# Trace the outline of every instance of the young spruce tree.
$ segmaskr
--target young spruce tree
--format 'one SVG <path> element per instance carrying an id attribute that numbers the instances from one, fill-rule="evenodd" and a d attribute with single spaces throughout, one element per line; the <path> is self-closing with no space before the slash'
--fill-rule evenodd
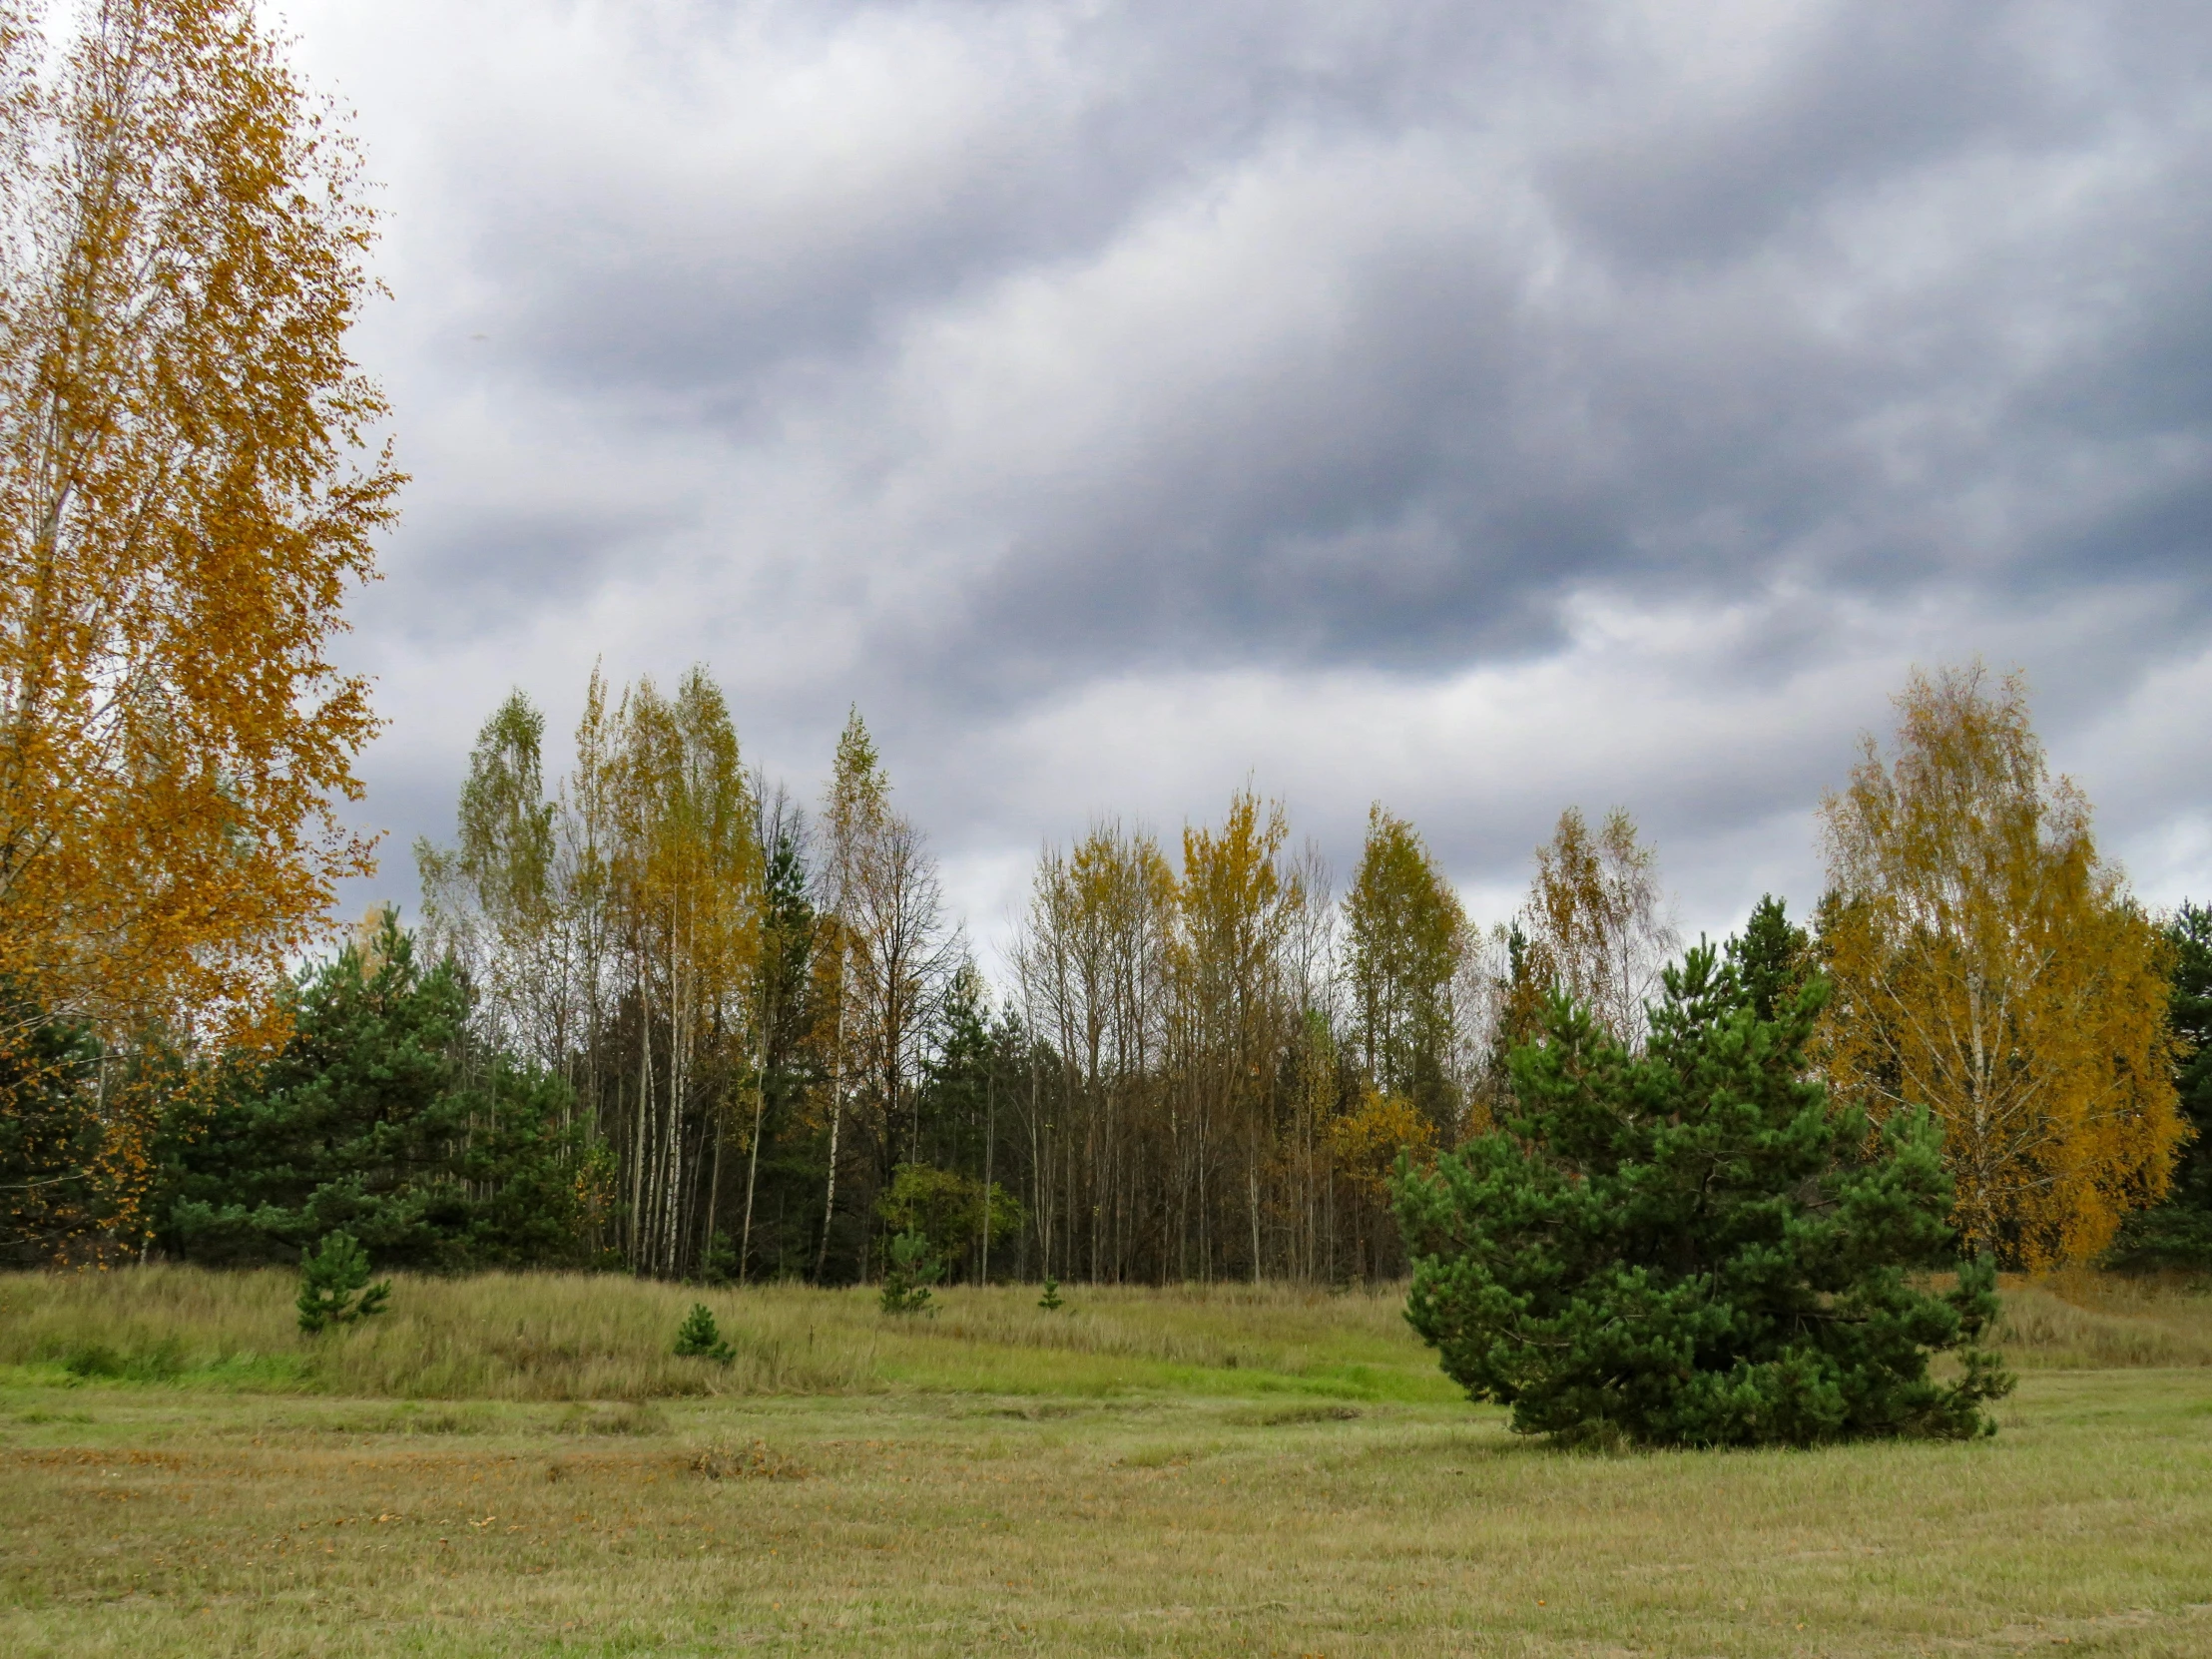
<path id="1" fill-rule="evenodd" d="M 1633 1055 L 1582 1007 L 1557 997 L 1547 1007 L 1540 1039 L 1512 1053 L 1513 1099 L 1506 1122 L 1423 1171 L 1401 1166 L 1395 1199 L 1414 1265 L 1408 1319 L 1472 1397 L 1510 1404 L 1518 1431 L 1671 1445 L 1804 1444 L 1871 1436 L 1966 1437 L 1992 1428 L 1981 1407 L 2012 1385 L 1997 1360 L 1970 1346 L 1996 1312 L 1991 1271 L 1969 1264 L 1947 1298 L 1917 1290 L 1909 1275 L 1943 1264 L 1952 1243 L 1938 1129 L 1926 1113 L 1898 1114 L 1876 1134 L 1859 1112 L 1836 1110 L 1806 1064 L 1805 1046 L 1829 989 L 1817 976 L 1781 995 L 1776 973 L 1741 973 L 1766 951 L 1699 946 L 1666 971 L 1645 1054 Z M 1952 1382 L 1929 1377 L 1931 1354 L 1965 1345 L 1964 1368 Z"/>

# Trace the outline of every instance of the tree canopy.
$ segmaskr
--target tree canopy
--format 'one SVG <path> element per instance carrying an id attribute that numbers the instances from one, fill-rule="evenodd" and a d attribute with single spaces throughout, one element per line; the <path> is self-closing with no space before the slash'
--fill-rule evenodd
<path id="1" fill-rule="evenodd" d="M 1947 1299 L 1918 1290 L 1911 1275 L 1946 1262 L 1950 1192 L 1933 1119 L 1900 1113 L 1877 1134 L 1857 1109 L 1837 1109 L 1809 1069 L 1806 1048 L 1829 988 L 1816 977 L 1763 1016 L 1740 968 L 1703 943 L 1665 971 L 1645 1053 L 1637 1054 L 1571 997 L 1551 997 L 1539 1039 L 1513 1051 L 1514 1105 L 1506 1121 L 1423 1169 L 1401 1165 L 1395 1197 L 1414 1265 L 1407 1317 L 1471 1396 L 1511 1405 L 1516 1429 L 1571 1438 L 1613 1435 L 1656 1444 L 1802 1444 L 1872 1435 L 1970 1436 L 1987 1426 L 1980 1406 L 2009 1385 L 1994 1362 L 1970 1348 L 1963 1376 L 1947 1383 L 1929 1377 L 1929 1355 L 1972 1341 L 1995 1310 L 1987 1266 L 1968 1267 Z"/>
<path id="2" fill-rule="evenodd" d="M 2017 676 L 1993 686 L 1979 667 L 1913 677 L 1900 699 L 1895 759 L 1886 761 L 1870 736 L 1847 789 L 1823 804 L 1832 890 L 1820 914 L 1820 951 L 1836 988 L 1820 1051 L 1839 1096 L 1878 1118 L 1926 1106 L 1942 1126 L 1944 1156 L 1957 1187 L 1957 1225 L 1970 1246 L 2027 1269 L 2093 1257 L 2111 1241 L 2123 1216 L 2161 1196 L 2185 1128 L 2176 1108 L 2168 1001 L 2169 944 L 2095 846 L 2087 801 L 2066 778 L 2051 781 Z"/>

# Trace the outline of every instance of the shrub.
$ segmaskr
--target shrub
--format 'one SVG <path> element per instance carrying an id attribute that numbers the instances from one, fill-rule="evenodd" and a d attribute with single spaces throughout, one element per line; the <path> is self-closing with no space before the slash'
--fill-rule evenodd
<path id="1" fill-rule="evenodd" d="M 892 1236 L 887 1245 L 886 1268 L 880 1294 L 880 1307 L 885 1314 L 910 1314 L 924 1311 L 931 1299 L 930 1286 L 941 1276 L 944 1266 L 924 1234 L 911 1230 Z"/>
<path id="2" fill-rule="evenodd" d="M 674 1351 L 679 1358 L 704 1358 L 726 1365 L 735 1359 L 735 1353 L 721 1336 L 716 1320 L 706 1305 L 695 1303 L 679 1330 Z"/>
<path id="3" fill-rule="evenodd" d="M 103 1344 L 93 1343 L 70 1348 L 60 1361 L 67 1374 L 79 1380 L 110 1380 L 147 1382 L 173 1381 L 187 1370 L 183 1345 L 173 1337 L 131 1354 L 125 1355 Z"/>
<path id="4" fill-rule="evenodd" d="M 296 1304 L 300 1331 L 314 1335 L 332 1324 L 345 1324 L 383 1312 L 391 1289 L 389 1280 L 370 1285 L 368 1258 L 357 1241 L 347 1232 L 335 1231 L 324 1237 L 319 1247 L 303 1249 L 300 1288 Z"/>
<path id="5" fill-rule="evenodd" d="M 1829 991 L 1820 978 L 1774 1001 L 1766 1019 L 1735 965 L 1702 944 L 1666 973 L 1645 1056 L 1627 1052 L 1582 1008 L 1554 998 L 1538 1040 L 1510 1056 L 1513 1096 L 1502 1123 L 1423 1172 L 1401 1163 L 1394 1196 L 1414 1266 L 1407 1318 L 1471 1396 L 1511 1405 L 1515 1429 L 1567 1438 L 1682 1445 L 1811 1443 L 1867 1436 L 1966 1437 L 1993 1428 L 1980 1407 L 2012 1386 L 1998 1360 L 1972 1346 L 1996 1314 L 1992 1270 L 1968 1264 L 1947 1299 L 1917 1290 L 1908 1275 L 1946 1260 L 1951 1187 L 1941 1165 L 1939 1130 L 1926 1113 L 1898 1116 L 1876 1132 L 1857 1110 L 1837 1110 L 1811 1075 L 1804 1048 Z M 1964 1345 L 1962 1375 L 1947 1384 L 1929 1378 L 1930 1355 Z"/>
<path id="6" fill-rule="evenodd" d="M 1064 1300 L 1060 1297 L 1057 1279 L 1047 1276 L 1043 1283 L 1043 1293 L 1040 1297 L 1037 1305 L 1040 1310 L 1048 1312 L 1057 1312 L 1064 1304 Z"/>
<path id="7" fill-rule="evenodd" d="M 1025 1208 L 998 1183 L 986 1184 L 958 1173 L 907 1162 L 896 1167 L 892 1181 L 877 1202 L 874 1210 L 892 1236 L 910 1233 L 922 1235 L 943 1274 L 964 1266 L 985 1230 L 994 1246 L 1019 1233 L 1026 1220 Z"/>

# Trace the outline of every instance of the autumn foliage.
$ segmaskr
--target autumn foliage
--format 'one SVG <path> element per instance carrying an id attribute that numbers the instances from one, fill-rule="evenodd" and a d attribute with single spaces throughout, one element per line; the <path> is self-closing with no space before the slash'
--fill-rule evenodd
<path id="1" fill-rule="evenodd" d="M 1978 667 L 1914 678 L 1901 698 L 1895 758 L 1886 762 L 1870 737 L 1847 789 L 1823 805 L 1833 891 L 1821 914 L 1820 949 L 1837 988 L 1820 1050 L 1839 1095 L 1877 1117 L 1926 1105 L 1942 1124 L 1945 1160 L 1958 1187 L 1955 1220 L 1965 1246 L 2031 1269 L 2094 1256 L 2111 1241 L 2124 1215 L 2161 1196 L 2185 1128 L 2177 1110 L 2167 1004 L 2170 943 L 2096 849 L 2087 802 L 2067 779 L 2050 780 L 2018 677 L 1992 685 Z"/>
<path id="2" fill-rule="evenodd" d="M 178 1042 L 269 1040 L 285 957 L 319 929 L 337 876 L 366 867 L 367 851 L 338 825 L 332 803 L 358 795 L 351 758 L 375 727 L 364 682 L 335 668 L 328 653 L 346 591 L 372 574 L 371 538 L 390 519 L 399 477 L 376 441 L 385 403 L 347 355 L 345 333 L 373 288 L 362 262 L 374 227 L 349 143 L 305 93 L 244 0 L 116 0 L 88 11 L 52 74 L 41 72 L 47 40 L 24 10 L 0 10 L 0 982 L 9 988 L 12 1037 L 44 1018 L 88 1022 L 104 1042 L 156 1028 Z M 126 1094 L 103 1096 L 103 1184 L 126 1219 L 144 1190 L 144 1113 Z"/>

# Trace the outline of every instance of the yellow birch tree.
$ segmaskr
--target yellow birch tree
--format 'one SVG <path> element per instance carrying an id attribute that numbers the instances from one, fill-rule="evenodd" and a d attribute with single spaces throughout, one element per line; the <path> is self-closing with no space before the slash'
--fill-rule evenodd
<path id="1" fill-rule="evenodd" d="M 1348 950 L 1346 960 L 1355 1031 L 1363 1064 L 1378 1091 L 1413 1101 L 1439 1130 L 1455 1140 L 1463 1105 L 1451 1070 L 1456 1032 L 1454 981 L 1469 943 L 1468 924 L 1461 903 L 1414 828 L 1373 805 L 1362 859 L 1344 906 Z"/>
<path id="2" fill-rule="evenodd" d="M 46 39 L 23 8 L 0 6 L 0 977 L 11 989 L 10 1032 L 47 1017 L 89 1023 L 106 1037 L 156 1025 L 175 1041 L 271 1038 L 285 956 L 322 928 L 336 877 L 368 868 L 368 850 L 336 822 L 334 800 L 358 798 L 351 759 L 375 728 L 364 680 L 338 672 L 327 653 L 348 587 L 372 575 L 372 536 L 389 520 L 400 476 L 371 441 L 386 404 L 347 355 L 345 333 L 374 287 L 363 267 L 373 230 L 351 146 L 309 99 L 245 0 L 113 0 L 87 9 L 46 76 Z M 142 1189 L 144 1121 L 110 1101 L 109 1164 L 123 1233 Z"/>
<path id="3" fill-rule="evenodd" d="M 1967 1246 L 2029 1270 L 2092 1257 L 2110 1241 L 2123 1215 L 2161 1196 L 2184 1128 L 2175 1106 L 2164 937 L 2129 895 L 2122 873 L 2098 857 L 2087 801 L 2068 779 L 2050 780 L 2018 675 L 1991 686 L 1979 664 L 1912 678 L 1901 697 L 1895 759 L 1887 764 L 1869 735 L 1846 791 L 1826 797 L 1822 810 L 1832 890 L 1821 915 L 1821 948 L 1837 989 L 1826 1020 L 1825 1053 L 1837 1090 L 1876 1114 L 1924 1103 L 1941 1119 L 1957 1194 L 1954 1220 Z"/>

